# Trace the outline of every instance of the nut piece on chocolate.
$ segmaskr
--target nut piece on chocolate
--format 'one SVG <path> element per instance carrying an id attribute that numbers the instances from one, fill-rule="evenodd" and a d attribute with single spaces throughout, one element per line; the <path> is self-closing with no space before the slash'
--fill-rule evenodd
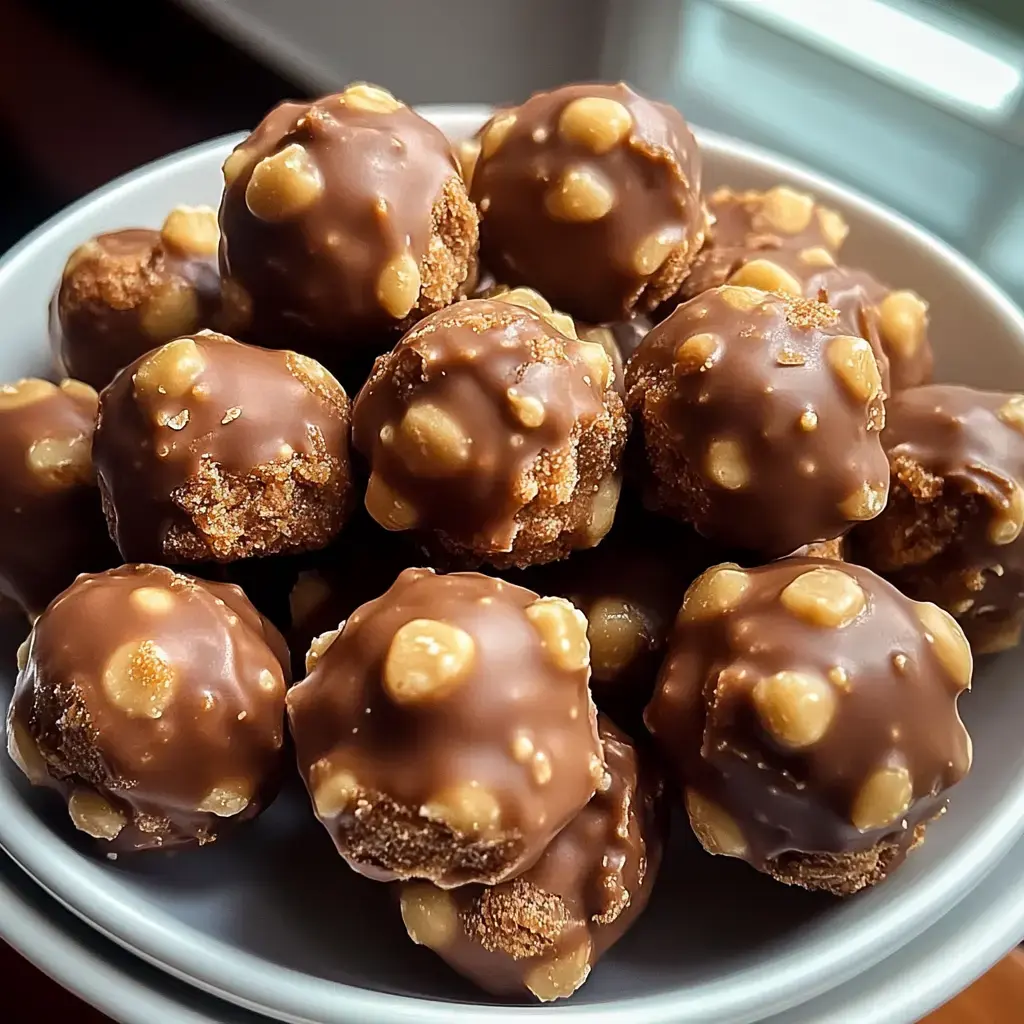
<path id="1" fill-rule="evenodd" d="M 691 523 L 707 537 L 769 557 L 785 555 L 808 543 L 830 540 L 880 512 L 887 498 L 888 468 L 878 435 L 885 421 L 880 371 L 868 342 L 839 330 L 836 311 L 818 302 L 734 286 L 722 286 L 687 302 L 649 333 L 632 358 L 627 371 L 627 404 L 642 429 L 646 460 L 646 499 L 652 508 Z"/>
<path id="2" fill-rule="evenodd" d="M 201 581 L 155 565 L 129 565 L 94 575 L 82 575 L 42 613 L 19 653 L 19 677 L 7 719 L 8 753 L 33 784 L 54 788 L 65 798 L 74 827 L 97 839 L 103 849 L 115 852 L 211 843 L 236 823 L 256 817 L 275 796 L 282 764 L 287 651 L 281 636 L 258 614 L 238 587 Z"/>
<path id="3" fill-rule="evenodd" d="M 613 322 L 654 308 L 676 291 L 704 240 L 706 217 L 700 198 L 701 164 L 696 142 L 681 115 L 671 107 L 648 100 L 623 85 L 578 84 L 536 94 L 520 106 L 495 113 L 480 135 L 480 150 L 471 177 L 471 196 L 481 212 L 481 260 L 501 282 L 523 284 L 539 290 L 555 307 L 589 323 Z"/>
<path id="4" fill-rule="evenodd" d="M 225 304 L 235 312 L 234 333 L 268 346 L 291 345 L 334 368 L 355 353 L 388 349 L 395 331 L 454 301 L 474 265 L 478 245 L 478 220 L 446 136 L 384 89 L 368 84 L 352 84 L 343 91 L 308 103 L 283 103 L 270 112 L 249 138 L 234 150 L 224 164 L 225 189 L 220 212 L 222 235 L 220 263 L 225 283 Z"/>
<path id="5" fill-rule="evenodd" d="M 619 466 L 627 432 L 627 418 L 603 347 L 562 334 L 573 327 L 569 318 L 502 301 L 468 300 L 431 315 L 409 331 L 392 352 L 378 359 L 373 374 L 356 399 L 353 416 L 353 443 L 370 464 L 371 473 L 365 499 L 366 509 L 385 529 L 416 531 L 429 546 L 449 552 L 467 564 L 485 561 L 499 567 L 522 566 L 563 558 L 575 549 L 595 546 L 611 527 L 619 493 Z"/>
<path id="6" fill-rule="evenodd" d="M 727 283 L 731 275 L 747 263 L 763 258 L 771 261 L 780 250 L 791 252 L 807 267 L 833 266 L 849 230 L 845 221 L 839 213 L 818 203 L 813 196 L 780 185 L 765 191 L 748 190 L 739 192 L 727 187 L 719 188 L 706 200 L 710 222 L 705 246 L 697 256 L 679 291 L 679 299 L 685 301 L 709 289 Z M 752 281 L 744 283 L 767 290 L 777 290 Z"/>
<path id="7" fill-rule="evenodd" d="M 0 595 L 14 600 L 32 619 L 81 572 L 104 569 L 120 560 L 108 536 L 94 472 L 91 450 L 98 398 L 91 386 L 69 379 L 58 385 L 40 379 L 28 379 L 0 386 L 0 474 L 5 488 L 0 506 Z"/>
<path id="8" fill-rule="evenodd" d="M 554 839 L 534 867 L 513 879 L 495 886 L 469 885 L 446 891 L 426 882 L 406 882 L 400 888 L 401 912 L 409 937 L 430 948 L 458 972 L 486 991 L 503 996 L 531 996 L 545 1003 L 571 996 L 587 979 L 596 961 L 626 933 L 647 905 L 660 863 L 667 819 L 662 809 L 662 786 L 628 739 L 603 715 L 597 723 L 608 770 L 596 795 Z"/>
<path id="9" fill-rule="evenodd" d="M 853 534 L 858 560 L 884 573 L 908 596 L 937 603 L 958 618 L 976 654 L 999 652 L 1019 644 L 1024 616 L 1024 396 L 965 387 L 934 385 L 911 389 L 897 395 L 888 405 L 888 420 L 882 439 L 893 472 L 889 505 L 878 519 Z"/>
<path id="10" fill-rule="evenodd" d="M 971 685 L 972 659 L 965 637 L 953 618 L 933 604 L 914 602 L 868 570 L 845 563 L 793 558 L 747 572 L 729 563 L 709 569 L 687 592 L 645 721 L 681 787 L 693 830 L 708 852 L 740 858 L 782 882 L 847 895 L 883 880 L 924 837 L 926 825 L 946 807 L 945 791 L 965 776 L 971 764 L 971 743 L 957 713 L 957 696 Z"/>
<path id="11" fill-rule="evenodd" d="M 351 407 L 342 386 L 316 361 L 293 352 L 260 349 L 209 331 L 172 341 L 131 364 L 102 394 L 93 451 L 110 531 L 125 559 L 189 563 L 206 561 L 227 562 L 249 557 L 323 548 L 340 529 L 349 505 L 351 486 L 348 435 Z"/>
<path id="12" fill-rule="evenodd" d="M 220 311 L 220 281 L 217 266 L 219 234 L 216 212 L 209 207 L 178 207 L 169 214 L 161 230 L 129 229 L 98 236 L 77 248 L 68 259 L 53 305 L 51 321 L 55 353 L 64 372 L 99 389 L 107 386 L 119 370 L 151 349 L 177 337 L 215 326 Z"/>
<path id="13" fill-rule="evenodd" d="M 358 608 L 342 627 L 316 640 L 311 674 L 290 691 L 287 703 L 298 762 L 316 813 L 349 865 L 361 873 L 381 880 L 422 878 L 446 888 L 473 882 L 497 884 L 533 866 L 553 837 L 585 806 L 605 776 L 588 684 L 590 669 L 585 617 L 569 603 L 471 572 L 439 576 L 428 569 L 406 569 L 383 596 Z"/>

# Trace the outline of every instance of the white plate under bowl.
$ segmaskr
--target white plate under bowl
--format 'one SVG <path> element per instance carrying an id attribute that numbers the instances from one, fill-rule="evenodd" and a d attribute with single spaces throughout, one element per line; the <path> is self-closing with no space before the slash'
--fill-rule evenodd
<path id="1" fill-rule="evenodd" d="M 742 1024 L 793 1008 L 869 969 L 936 922 L 996 866 L 1024 830 L 1024 753 L 1019 723 L 1024 720 L 1024 687 L 1018 683 L 1024 653 L 1015 652 L 979 665 L 974 692 L 962 701 L 964 716 L 976 742 L 972 776 L 954 793 L 951 813 L 929 830 L 929 840 L 888 883 L 845 903 L 778 885 L 738 862 L 708 857 L 680 830 L 649 911 L 634 930 L 604 959 L 586 986 L 570 1002 L 542 1008 L 489 1005 L 427 952 L 410 945 L 384 892 L 345 870 L 297 791 L 287 792 L 265 817 L 230 840 L 199 852 L 107 862 L 88 855 L 52 794 L 31 790 L 10 765 L 0 772 L 0 845 L 49 892 L 100 931 L 157 966 L 227 1000 L 286 1020 L 325 1024 L 487 1024 L 494 1020 L 584 1019 L 591 1024 L 685 1021 Z M 878 206 L 765 153 L 710 133 L 701 133 L 709 185 L 766 186 L 784 181 L 813 191 L 845 213 L 853 229 L 844 256 L 899 284 L 915 288 L 931 300 L 940 377 L 989 387 L 1024 388 L 1024 317 L 986 279 L 944 245 Z M 135 172 L 75 206 L 30 237 L 0 264 L 0 380 L 46 368 L 46 302 L 69 250 L 96 232 L 130 224 L 157 225 L 176 202 L 216 204 L 220 188 L 219 166 L 234 140 L 217 140 Z M 464 135 L 480 123 L 480 108 L 436 108 L 429 113 L 452 137 Z M 13 674 L 13 654 L 5 663 L 8 688 Z"/>
<path id="2" fill-rule="evenodd" d="M 1015 865 L 1024 862 L 1023 839 L 975 889 L 941 920 L 883 962 L 853 980 L 763 1024 L 911 1024 L 967 986 L 1024 937 L 1024 876 Z M 7 858 L 0 854 L 0 936 L 50 977 L 121 1024 L 264 1024 L 268 1019 L 234 1006 L 168 976 L 100 937 L 54 901 Z"/>

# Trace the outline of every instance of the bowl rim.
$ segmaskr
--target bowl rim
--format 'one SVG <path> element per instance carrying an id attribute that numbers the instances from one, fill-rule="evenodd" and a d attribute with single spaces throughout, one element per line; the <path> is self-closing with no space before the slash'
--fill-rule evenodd
<path id="1" fill-rule="evenodd" d="M 684 991 L 625 997 L 598 1004 L 517 1007 L 453 1002 L 378 991 L 315 977 L 240 950 L 230 949 L 232 984 L 226 985 L 225 945 L 152 907 L 144 911 L 115 898 L 105 887 L 97 865 L 55 836 L 21 800 L 0 800 L 0 845 L 43 889 L 101 933 L 152 964 L 224 1000 L 288 1021 L 418 1024 L 485 1024 L 496 1015 L 506 1021 L 547 1020 L 553 1013 L 598 1024 L 619 1024 L 628 1018 L 640 1024 L 670 1024 L 684 1012 L 692 1020 L 750 1021 L 789 1009 L 839 985 L 872 966 L 931 926 L 997 865 L 1024 830 L 1024 787 L 1023 783 L 1002 800 L 997 811 L 936 868 L 868 918 L 844 929 L 834 942 L 820 944 L 813 957 L 797 949 L 742 967 L 728 978 L 688 985 Z M 694 128 L 702 147 L 742 160 L 903 235 L 996 312 L 1024 348 L 1024 314 L 988 277 L 935 236 L 872 200 L 767 151 L 720 134 Z M 0 259 L 0 293 L 7 278 L 47 248 L 50 237 L 73 230 L 75 223 L 124 190 L 146 187 L 225 153 L 245 135 L 234 134 L 199 144 L 138 168 L 83 198 L 39 227 Z M 442 105 L 419 110 L 456 137 L 477 127 L 489 109 L 481 106 Z"/>

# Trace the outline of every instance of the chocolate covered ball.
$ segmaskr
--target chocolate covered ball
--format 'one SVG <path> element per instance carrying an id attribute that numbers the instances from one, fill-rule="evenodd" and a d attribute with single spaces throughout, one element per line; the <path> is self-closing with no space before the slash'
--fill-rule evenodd
<path id="1" fill-rule="evenodd" d="M 414 530 L 431 549 L 441 549 L 469 565 L 485 561 L 499 567 L 529 565 L 564 557 L 572 550 L 596 545 L 611 527 L 619 492 L 618 468 L 627 432 L 627 419 L 608 357 L 599 345 L 580 341 L 561 332 L 573 329 L 568 317 L 534 312 L 522 305 L 482 299 L 460 302 L 427 318 L 407 333 L 392 352 L 378 360 L 372 375 L 357 397 L 353 415 L 353 444 L 369 463 L 371 472 L 364 502 L 371 515 L 388 530 Z"/>
<path id="2" fill-rule="evenodd" d="M 888 468 L 878 435 L 885 422 L 881 376 L 868 341 L 840 331 L 835 310 L 821 303 L 737 286 L 722 286 L 688 301 L 649 333 L 630 361 L 627 373 L 627 404 L 643 433 L 645 496 L 651 507 L 694 525 L 704 536 L 769 557 L 787 555 L 805 544 L 829 540 L 881 512 L 887 496 Z"/>
<path id="3" fill-rule="evenodd" d="M 602 715 L 598 726 L 608 772 L 595 796 L 552 841 L 533 868 L 496 886 L 468 885 L 446 891 L 426 882 L 405 882 L 400 889 L 402 919 L 412 940 L 432 949 L 456 971 L 487 991 L 503 997 L 531 996 L 545 1003 L 570 996 L 586 981 L 596 961 L 624 935 L 647 906 L 660 864 L 666 822 L 661 806 L 662 784 L 624 734 Z"/>
<path id="4" fill-rule="evenodd" d="M 245 338 L 266 345 L 295 347 L 334 368 L 356 354 L 379 352 L 391 346 L 395 334 L 419 318 L 454 301 L 473 268 L 478 247 L 478 221 L 448 141 L 440 131 L 382 88 L 358 83 L 310 103 L 283 103 L 269 113 L 253 134 L 235 149 L 224 164 L 225 189 L 220 212 L 222 235 L 220 262 L 225 281 L 225 303 L 236 312 L 236 330 Z"/>
<path id="5" fill-rule="evenodd" d="M 858 559 L 890 578 L 907 595 L 939 604 L 957 618 L 976 653 L 994 653 L 1019 644 L 1024 614 L 1024 395 L 933 384 L 901 392 L 889 403 L 887 424 L 882 439 L 892 470 L 892 486 L 889 503 L 877 520 L 854 533 Z"/>
<path id="6" fill-rule="evenodd" d="M 474 882 L 491 885 L 508 879 L 533 866 L 553 837 L 583 808 L 605 776 L 593 707 L 587 686 L 590 672 L 585 617 L 570 604 L 474 572 L 438 576 L 428 569 L 407 569 L 383 596 L 356 609 L 341 628 L 315 641 L 310 675 L 290 691 L 287 703 L 300 768 L 316 812 L 344 858 L 358 872 L 381 880 L 423 878 L 447 888 Z"/>
<path id="7" fill-rule="evenodd" d="M 151 349 L 177 337 L 217 326 L 220 309 L 220 281 L 217 266 L 219 231 L 215 211 L 207 207 L 175 207 L 159 231 L 137 228 L 99 235 L 76 249 L 68 260 L 52 306 L 52 340 L 62 371 L 101 390 L 121 369 Z"/>
<path id="8" fill-rule="evenodd" d="M 685 301 L 709 289 L 728 283 L 731 276 L 746 264 L 763 258 L 771 260 L 779 250 L 790 252 L 806 266 L 833 265 L 849 230 L 844 218 L 837 212 L 821 204 L 811 195 L 780 185 L 765 191 L 750 190 L 736 191 L 727 187 L 719 188 L 707 200 L 710 224 L 705 245 L 695 259 L 679 291 L 679 298 Z M 765 286 L 748 282 L 755 287 Z"/>
<path id="9" fill-rule="evenodd" d="M 340 529 L 350 504 L 349 402 L 343 388 L 318 362 L 293 352 L 257 348 L 208 331 L 173 341 L 132 363 L 103 391 L 93 451 L 110 530 L 125 559 L 175 563 L 228 562 L 248 557 L 310 550 L 325 546 Z"/>
<path id="10" fill-rule="evenodd" d="M 497 112 L 483 130 L 471 180 L 471 196 L 481 212 L 481 259 L 500 281 L 511 285 L 524 284 L 540 291 L 555 307 L 589 323 L 614 322 L 654 308 L 676 291 L 704 240 L 706 220 L 700 196 L 701 166 L 697 144 L 681 115 L 670 106 L 647 100 L 622 83 L 571 85 L 535 95 L 518 107 Z"/>
<path id="11" fill-rule="evenodd" d="M 112 852 L 209 844 L 231 826 L 258 815 L 275 796 L 282 764 L 287 651 L 279 634 L 255 610 L 238 587 L 201 581 L 155 565 L 129 565 L 94 575 L 82 575 L 43 612 L 19 653 L 19 676 L 7 719 L 9 754 L 33 784 L 54 788 L 65 798 L 73 824 Z"/>
<path id="12" fill-rule="evenodd" d="M 747 571 L 729 563 L 708 570 L 687 592 L 645 721 L 681 787 L 693 830 L 708 852 L 740 858 L 780 881 L 845 896 L 878 882 L 901 864 L 908 851 L 923 841 L 927 824 L 945 810 L 948 789 L 965 776 L 971 764 L 971 743 L 957 713 L 957 696 L 971 685 L 971 652 L 957 622 L 934 604 L 914 602 L 867 569 L 845 563 L 793 558 Z"/>
<path id="13" fill-rule="evenodd" d="M 0 471 L 5 489 L 0 504 L 0 595 L 14 601 L 32 619 L 81 572 L 104 569 L 120 560 L 107 534 L 91 453 L 97 406 L 96 391 L 79 381 L 65 380 L 58 386 L 40 379 L 28 379 L 0 386 Z"/>

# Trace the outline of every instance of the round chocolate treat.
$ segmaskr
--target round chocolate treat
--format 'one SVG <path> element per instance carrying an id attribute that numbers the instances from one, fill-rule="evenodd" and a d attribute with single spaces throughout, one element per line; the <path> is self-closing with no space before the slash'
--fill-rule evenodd
<path id="1" fill-rule="evenodd" d="M 571 550 L 596 545 L 611 527 L 619 492 L 618 468 L 627 432 L 627 419 L 608 357 L 600 346 L 561 333 L 572 330 L 571 320 L 559 314 L 539 314 L 521 305 L 482 299 L 464 301 L 432 315 L 410 330 L 391 353 L 378 359 L 372 376 L 356 398 L 353 416 L 353 444 L 369 461 L 371 473 L 365 499 L 369 513 L 388 530 L 415 530 L 431 548 L 441 548 L 469 564 L 486 561 L 499 567 L 532 565 L 566 556 Z"/>
<path id="2" fill-rule="evenodd" d="M 792 558 L 747 571 L 729 563 L 709 569 L 688 591 L 674 629 L 656 693 L 645 714 L 648 727 L 681 786 L 693 830 L 708 852 L 738 857 L 780 881 L 846 896 L 883 879 L 923 839 L 927 823 L 945 810 L 947 790 L 966 775 L 971 763 L 971 743 L 957 713 L 957 696 L 971 685 L 972 659 L 966 639 L 953 618 L 933 604 L 915 602 L 863 567 L 815 559 Z"/>
<path id="3" fill-rule="evenodd" d="M 649 333 L 630 361 L 627 373 L 627 404 L 644 433 L 646 499 L 650 506 L 689 523 L 710 538 L 770 557 L 787 555 L 806 543 L 828 540 L 880 512 L 887 498 L 888 468 L 879 438 L 885 415 L 880 373 L 868 341 L 839 331 L 836 311 L 819 302 L 725 285 L 688 301 Z"/>
<path id="4" fill-rule="evenodd" d="M 1019 644 L 1024 612 L 1024 396 L 965 387 L 932 385 L 902 391 L 888 405 L 888 422 L 882 438 L 892 471 L 891 499 L 880 517 L 854 533 L 858 559 L 877 571 L 886 573 L 901 590 L 913 597 L 941 605 L 958 619 L 976 653 L 993 653 Z"/>
<path id="5" fill-rule="evenodd" d="M 839 314 L 839 325 L 844 332 L 861 336 L 871 343 L 882 377 L 884 390 L 889 393 L 928 382 L 932 376 L 934 356 L 927 334 L 928 304 L 913 291 L 890 289 L 864 270 L 837 265 L 831 254 L 822 246 L 797 251 L 785 249 L 770 252 L 754 249 L 735 249 L 726 283 L 828 302 Z"/>
<path id="6" fill-rule="evenodd" d="M 566 600 L 539 597 L 533 592 L 474 572 L 438 576 L 428 569 L 406 569 L 384 595 L 352 612 L 343 627 L 316 640 L 310 675 L 290 691 L 287 703 L 299 764 L 317 815 L 352 868 L 376 879 L 424 878 L 446 888 L 473 882 L 497 884 L 533 866 L 553 837 L 586 805 L 605 775 L 588 686 L 590 670 L 585 617 Z"/>
<path id="7" fill-rule="evenodd" d="M 835 211 L 816 202 L 813 196 L 780 185 L 766 191 L 749 190 L 738 192 L 726 187 L 716 190 L 707 201 L 710 224 L 706 244 L 697 256 L 679 291 L 679 298 L 685 301 L 709 289 L 729 282 L 730 277 L 746 263 L 755 261 L 762 256 L 769 260 L 778 250 L 790 250 L 809 265 L 833 265 L 848 232 L 848 226 L 842 216 Z M 749 282 L 756 287 L 765 286 Z"/>
<path id="8" fill-rule="evenodd" d="M 351 487 L 348 435 L 351 407 L 342 386 L 314 360 L 296 353 L 256 348 L 209 331 L 175 340 L 131 364 L 103 391 L 93 451 L 110 531 L 126 559 L 187 563 L 208 561 L 227 562 L 249 557 L 315 549 L 325 546 L 340 528 L 348 509 Z"/>
<path id="9" fill-rule="evenodd" d="M 279 633 L 257 613 L 238 587 L 201 581 L 155 565 L 129 565 L 94 575 L 82 575 L 43 612 L 19 653 L 19 677 L 8 715 L 8 752 L 32 783 L 56 789 L 66 799 L 73 824 L 114 852 L 210 843 L 231 825 L 257 816 L 275 796 L 282 764 L 287 650 Z"/>
<path id="10" fill-rule="evenodd" d="M 171 212 L 160 231 L 137 228 L 100 235 L 74 250 L 67 262 L 53 305 L 51 321 L 54 348 L 62 371 L 99 389 L 106 386 L 120 369 L 154 347 L 185 334 L 216 326 L 220 305 L 220 283 L 217 265 L 219 233 L 215 211 L 208 207 L 179 207 Z"/>
<path id="11" fill-rule="evenodd" d="M 454 301 L 473 267 L 478 246 L 478 221 L 448 141 L 440 131 L 382 88 L 356 83 L 339 93 L 308 103 L 284 103 L 272 110 L 249 138 L 240 144 L 224 163 L 225 189 L 220 212 L 222 235 L 220 263 L 225 280 L 225 306 L 235 314 L 237 332 L 267 346 L 292 345 L 333 367 L 358 352 L 379 351 L 390 346 L 389 334 Z"/>
<path id="12" fill-rule="evenodd" d="M 625 934 L 646 907 L 660 864 L 667 820 L 662 807 L 662 784 L 624 734 L 602 715 L 598 723 L 607 771 L 595 796 L 551 842 L 533 868 L 496 886 L 468 885 L 446 891 L 426 882 L 403 882 L 400 892 L 402 918 L 411 939 L 432 949 L 454 969 L 486 991 L 505 997 L 532 996 L 544 1003 L 570 996 L 586 981 L 595 962 Z"/>
<path id="13" fill-rule="evenodd" d="M 28 379 L 0 386 L 0 471 L 4 484 L 4 496 L 0 504 L 0 596 L 14 600 L 32 619 L 81 572 L 99 570 L 116 563 L 119 558 L 108 536 L 93 468 L 91 450 L 98 396 L 90 386 L 74 380 L 64 380 L 59 387 L 45 380 Z"/>
<path id="14" fill-rule="evenodd" d="M 518 107 L 497 112 L 484 129 L 472 176 L 471 195 L 481 212 L 481 259 L 501 281 L 537 288 L 553 305 L 589 323 L 615 322 L 637 311 L 649 311 L 675 292 L 704 240 L 706 217 L 700 198 L 701 164 L 696 142 L 681 115 L 671 107 L 645 99 L 621 84 L 575 84 L 535 95 Z"/>

